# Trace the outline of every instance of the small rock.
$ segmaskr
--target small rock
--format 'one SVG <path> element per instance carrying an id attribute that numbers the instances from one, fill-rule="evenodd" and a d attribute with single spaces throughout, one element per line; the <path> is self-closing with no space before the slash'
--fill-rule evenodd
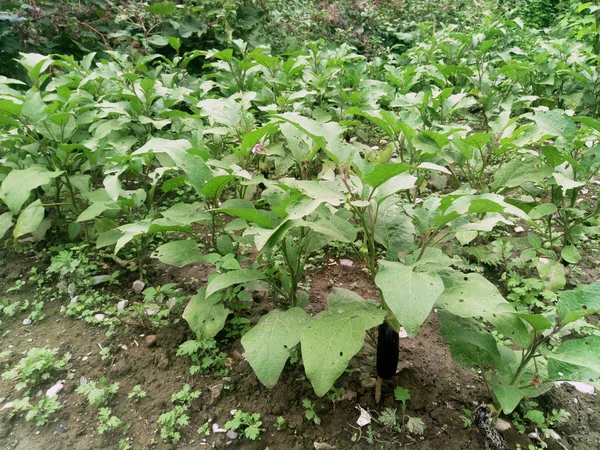
<path id="1" fill-rule="evenodd" d="M 56 395 L 64 388 L 64 384 L 61 382 L 59 382 L 57 383 L 47 390 L 46 395 L 46 397 L 52 397 Z"/>
<path id="2" fill-rule="evenodd" d="M 353 265 L 353 261 L 349 259 L 340 259 L 339 262 L 341 266 L 350 267 L 354 266 Z"/>
<path id="3" fill-rule="evenodd" d="M 342 400 L 350 401 L 354 401 L 357 397 L 357 393 L 354 391 L 350 390 L 346 390 L 342 395 Z"/>
<path id="4" fill-rule="evenodd" d="M 336 449 L 336 446 L 326 443 L 318 442 L 314 442 L 313 445 L 315 450 L 332 450 Z"/>
<path id="5" fill-rule="evenodd" d="M 157 368 L 162 370 L 166 370 L 168 369 L 170 365 L 169 361 L 167 357 L 163 355 L 158 361 L 157 364 Z"/>
<path id="6" fill-rule="evenodd" d="M 80 359 L 83 361 L 87 361 L 88 360 L 88 356 L 85 356 Z"/>
<path id="7" fill-rule="evenodd" d="M 67 375 L 67 379 L 72 380 L 75 378 L 75 372 L 71 372 Z"/>
<path id="8" fill-rule="evenodd" d="M 109 372 L 111 375 L 116 377 L 125 376 L 131 372 L 130 358 L 120 358 L 110 367 Z"/>
<path id="9" fill-rule="evenodd" d="M 374 378 L 369 378 L 369 379 L 361 381 L 361 386 L 366 389 L 370 389 L 375 387 L 376 383 L 376 379 Z"/>
<path id="10" fill-rule="evenodd" d="M 519 226 L 515 227 L 514 231 L 517 233 L 519 233 L 524 231 L 524 228 L 522 226 Z"/>
<path id="11" fill-rule="evenodd" d="M 231 439 L 237 439 L 238 435 L 235 431 L 231 430 L 229 430 L 228 432 L 227 430 L 226 436 Z"/>
<path id="12" fill-rule="evenodd" d="M 14 407 L 14 403 L 13 402 L 9 402 L 7 403 L 3 406 L 1 410 L 13 409 L 12 408 Z"/>
<path id="13" fill-rule="evenodd" d="M 99 314 L 95 314 L 94 317 L 97 321 L 101 321 L 104 320 L 105 316 L 104 314 L 98 313 Z"/>
<path id="14" fill-rule="evenodd" d="M 117 308 L 118 310 L 122 310 L 126 308 L 127 307 L 129 302 L 126 300 L 122 300 L 117 303 Z"/>
<path id="15" fill-rule="evenodd" d="M 32 321 L 32 320 L 28 318 L 23 320 L 23 325 L 31 325 Z"/>
<path id="16" fill-rule="evenodd" d="M 0 404 L 2 404 L 6 399 L 6 397 L 0 397 Z"/>
<path id="17" fill-rule="evenodd" d="M 225 433 L 228 431 L 220 427 L 218 423 L 217 423 L 213 423 L 212 427 L 213 433 Z"/>
<path id="18" fill-rule="evenodd" d="M 87 382 L 88 381 L 86 377 L 82 376 L 80 378 L 80 386 L 85 385 Z"/>
<path id="19" fill-rule="evenodd" d="M 124 344 L 124 345 L 121 346 L 121 349 L 125 351 L 129 350 L 128 349 L 128 346 Z"/>
<path id="20" fill-rule="evenodd" d="M 152 347 L 156 345 L 156 335 L 149 335 L 145 337 L 144 342 L 144 343 L 146 347 Z"/>
<path id="21" fill-rule="evenodd" d="M 511 422 L 506 421 L 502 419 L 498 418 L 494 426 L 497 430 L 501 432 L 505 432 L 506 431 L 512 427 L 510 423 Z"/>
<path id="22" fill-rule="evenodd" d="M 137 280 L 133 282 L 133 286 L 132 287 L 133 291 L 137 294 L 139 294 L 143 291 L 145 287 L 145 283 L 144 282 L 140 280 Z"/>
<path id="23" fill-rule="evenodd" d="M 400 339 L 407 338 L 408 336 L 408 334 L 404 328 L 405 327 L 401 327 L 399 333 L 399 337 Z"/>
<path id="24" fill-rule="evenodd" d="M 59 432 L 64 433 L 66 433 L 68 431 L 66 427 L 64 427 L 61 423 L 59 426 Z"/>
<path id="25" fill-rule="evenodd" d="M 215 403 L 215 402 L 220 396 L 224 388 L 224 383 L 220 382 L 209 387 L 209 393 L 210 393 L 208 401 L 207 400 L 208 405 L 211 405 Z"/>

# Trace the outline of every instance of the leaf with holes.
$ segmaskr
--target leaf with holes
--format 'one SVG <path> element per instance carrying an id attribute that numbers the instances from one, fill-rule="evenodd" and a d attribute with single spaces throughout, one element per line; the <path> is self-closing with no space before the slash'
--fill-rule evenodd
<path id="1" fill-rule="evenodd" d="M 587 285 L 583 285 L 571 290 L 561 292 L 556 306 L 558 315 L 562 319 L 561 323 L 565 325 L 581 318 L 587 315 L 600 311 L 600 282 Z"/>
<path id="2" fill-rule="evenodd" d="M 475 273 L 465 274 L 458 272 L 447 272 L 442 275 L 445 288 L 443 293 L 438 298 L 435 304 L 453 314 L 465 318 L 482 318 L 491 323 L 503 334 L 514 341 L 522 348 L 526 348 L 530 344 L 529 332 L 522 320 L 514 314 L 514 310 L 498 291 L 496 287 L 481 275 Z"/>
<path id="3" fill-rule="evenodd" d="M 548 354 L 548 358 L 589 369 L 600 375 L 600 336 L 589 336 L 584 338 L 568 340 L 564 342 L 553 352 Z"/>

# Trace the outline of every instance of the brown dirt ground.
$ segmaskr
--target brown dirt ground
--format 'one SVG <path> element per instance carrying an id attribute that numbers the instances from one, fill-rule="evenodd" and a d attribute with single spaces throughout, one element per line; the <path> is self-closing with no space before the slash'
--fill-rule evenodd
<path id="1" fill-rule="evenodd" d="M 65 389 L 58 395 L 63 407 L 49 424 L 38 428 L 20 418 L 9 420 L 6 411 L 0 411 L 0 449 L 23 450 L 60 450 L 117 449 L 121 433 L 98 435 L 97 408 L 89 405 L 83 396 L 74 392 L 82 376 L 93 381 L 105 375 L 109 382 L 120 382 L 119 394 L 108 403 L 114 414 L 132 426 L 126 436 L 137 449 L 210 448 L 293 450 L 313 449 L 318 442 L 326 449 L 391 449 L 401 447 L 426 450 L 483 449 L 485 444 L 474 428 L 465 429 L 460 417 L 466 408 L 473 410 L 476 402 L 489 400 L 478 375 L 455 364 L 440 334 L 435 312 L 431 314 L 416 338 L 401 339 L 398 375 L 384 384 L 381 405 L 375 405 L 373 388 L 365 385 L 365 381 L 374 375 L 374 350 L 368 343 L 352 361 L 348 369 L 335 385 L 356 394 L 355 399 L 336 402 L 316 397 L 299 364 L 288 364 L 275 388 L 271 391 L 262 386 L 241 354 L 243 350 L 238 340 L 222 343 L 222 350 L 231 356 L 231 369 L 227 378 L 189 374 L 187 359 L 173 356 L 178 344 L 191 337 L 186 323 L 181 319 L 172 326 L 158 331 L 156 346 L 146 348 L 142 331 L 124 327 L 107 339 L 105 329 L 66 317 L 59 312 L 60 300 L 46 305 L 46 320 L 26 327 L 19 316 L 2 321 L 0 350 L 13 349 L 12 364 L 31 347 L 60 348 L 60 354 L 71 352 L 73 357 L 67 371 L 55 374 L 51 380 L 36 387 L 31 394 L 43 392 L 58 380 L 65 380 Z M 398 434 L 375 424 L 374 429 L 379 430 L 372 445 L 367 442 L 364 429 L 360 440 L 352 442 L 352 436 L 359 433 L 357 403 L 377 416 L 382 407 L 400 407 L 393 399 L 393 390 L 397 385 L 408 389 L 411 395 L 406 414 L 423 419 L 427 427 L 423 437 Z M 355 264 L 351 269 L 329 261 L 321 268 L 311 270 L 310 312 L 320 311 L 332 286 L 351 289 L 367 298 L 376 298 L 377 292 L 366 274 Z M 156 433 L 158 416 L 172 407 L 169 398 L 186 383 L 203 392 L 189 410 L 190 424 L 184 430 L 179 445 L 164 444 Z M 232 408 L 260 413 L 264 428 L 260 441 L 231 440 L 222 432 L 203 438 L 195 431 L 210 418 L 221 426 L 230 419 Z M 600 430 L 599 408 L 595 398 L 578 395 L 579 403 L 574 415 L 573 429 L 568 423 L 560 431 L 570 448 L 585 450 L 599 447 L 567 442 L 569 434 L 585 435 Z M 198 265 L 176 270 L 156 267 L 156 285 L 172 281 L 196 280 L 201 285 L 206 279 L 211 267 Z M 0 270 L 0 296 L 4 296 L 7 288 L 32 262 L 11 260 L 11 265 Z M 303 398 L 315 401 L 322 424 L 318 426 L 304 418 Z M 11 383 L 0 379 L 0 407 L 18 396 Z M 530 442 L 527 437 L 510 430 L 504 434 L 512 450 L 519 444 L 526 448 Z M 128 399 L 126 394 L 139 383 L 149 396 L 136 402 Z M 100 345 L 115 349 L 112 361 L 102 362 L 99 356 Z M 284 416 L 288 423 L 280 432 L 273 426 L 278 416 Z M 564 402 L 572 404 L 572 391 L 566 391 Z M 16 294 L 24 297 L 33 295 L 33 289 Z M 15 257 L 0 254 L 2 260 Z M 549 404 L 556 405 L 556 400 L 549 397 Z M 267 306 L 264 301 L 257 309 Z M 127 288 L 121 296 L 128 296 Z"/>

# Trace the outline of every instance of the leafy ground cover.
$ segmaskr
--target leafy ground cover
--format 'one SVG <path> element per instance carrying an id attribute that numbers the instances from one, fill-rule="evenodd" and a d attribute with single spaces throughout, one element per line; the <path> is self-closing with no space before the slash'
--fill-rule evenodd
<path id="1" fill-rule="evenodd" d="M 420 26 L 419 38 L 407 50 L 366 57 L 351 46 L 313 40 L 296 52 L 280 53 L 235 38 L 219 49 L 186 51 L 179 36 L 165 39 L 170 52 L 90 52 L 81 57 L 22 52 L 17 60 L 28 80 L 0 77 L 0 236 L 3 240 L 2 355 L 2 438 L 9 447 L 26 448 L 59 439 L 87 436 L 100 448 L 108 442 L 123 449 L 200 443 L 219 446 L 231 441 L 248 448 L 394 447 L 399 443 L 428 448 L 479 448 L 483 440 L 473 427 L 481 418 L 480 403 L 489 405 L 493 422 L 504 430 L 511 446 L 596 448 L 598 408 L 595 398 L 577 392 L 577 410 L 555 394 L 573 395 L 571 382 L 581 390 L 596 387 L 600 371 L 598 248 L 599 113 L 597 5 L 583 4 L 567 8 L 555 27 L 542 31 L 525 26 L 519 18 L 484 17 L 476 28 Z M 382 323 L 401 336 L 399 374 L 384 383 L 382 404 L 374 394 L 376 330 Z M 165 1 L 142 9 L 166 19 L 176 6 Z M 22 423 L 33 421 L 45 431 L 37 435 Z"/>

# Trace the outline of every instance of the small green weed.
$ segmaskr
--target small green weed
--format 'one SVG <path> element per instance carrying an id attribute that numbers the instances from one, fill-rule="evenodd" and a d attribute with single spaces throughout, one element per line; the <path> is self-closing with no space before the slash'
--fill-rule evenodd
<path id="1" fill-rule="evenodd" d="M 260 420 L 261 416 L 259 413 L 249 413 L 239 410 L 235 412 L 233 419 L 224 424 L 225 429 L 236 431 L 239 430 L 243 433 L 246 438 L 253 440 L 259 439 L 260 436 L 262 421 Z"/>
<path id="2" fill-rule="evenodd" d="M 128 395 L 129 400 L 130 399 L 139 400 L 145 398 L 147 395 L 146 391 L 142 390 L 141 385 L 135 385 L 132 390 Z"/>
<path id="3" fill-rule="evenodd" d="M 287 422 L 285 418 L 282 416 L 278 416 L 276 421 L 274 425 L 275 428 L 277 428 L 277 430 L 281 431 L 284 426 L 285 426 Z"/>
<path id="4" fill-rule="evenodd" d="M 116 431 L 123 423 L 121 419 L 114 415 L 112 415 L 112 411 L 109 407 L 104 407 L 99 409 L 98 415 L 98 419 L 100 423 L 98 427 L 98 433 L 102 435 L 107 432 Z"/>
<path id="5" fill-rule="evenodd" d="M 190 368 L 190 373 L 193 375 L 198 372 L 205 373 L 212 371 L 217 371 L 217 376 L 225 376 L 228 372 L 226 368 L 227 361 L 227 355 L 219 350 L 214 339 L 199 340 L 189 340 L 181 344 L 178 349 L 176 355 L 179 356 L 189 356 L 193 364 Z"/>
<path id="6" fill-rule="evenodd" d="M 302 403 L 305 409 L 305 416 L 309 421 L 313 421 L 316 425 L 320 425 L 321 421 L 320 417 L 316 414 L 315 409 L 316 405 L 311 401 L 307 399 L 303 399 Z"/>
<path id="7" fill-rule="evenodd" d="M 18 392 L 27 387 L 31 387 L 39 382 L 48 380 L 53 372 L 63 369 L 71 358 L 71 353 L 66 353 L 61 359 L 57 359 L 58 349 L 37 348 L 33 348 L 28 351 L 27 356 L 21 359 L 14 368 L 1 374 L 4 380 L 14 380 L 18 381 L 15 387 Z"/>
<path id="8" fill-rule="evenodd" d="M 41 426 L 46 425 L 49 421 L 49 416 L 63 407 L 55 396 L 48 397 L 44 396 L 37 404 L 31 404 L 28 397 L 14 401 L 14 406 L 10 414 L 12 416 L 17 415 L 20 413 L 25 413 L 25 420 L 27 421 L 36 420 L 36 426 Z"/>
<path id="9" fill-rule="evenodd" d="M 192 400 L 199 397 L 202 393 L 199 391 L 192 391 L 189 384 L 185 384 L 181 390 L 173 394 L 171 398 L 174 405 L 172 409 L 160 415 L 158 421 L 160 427 L 158 431 L 163 441 L 168 442 L 177 443 L 181 438 L 180 429 L 189 424 L 189 417 L 186 413 Z"/>
<path id="10" fill-rule="evenodd" d="M 101 377 L 98 382 L 90 380 L 76 388 L 76 392 L 86 396 L 90 405 L 102 405 L 108 402 L 112 396 L 116 394 L 119 388 L 119 383 L 117 382 L 107 385 L 105 377 Z"/>

